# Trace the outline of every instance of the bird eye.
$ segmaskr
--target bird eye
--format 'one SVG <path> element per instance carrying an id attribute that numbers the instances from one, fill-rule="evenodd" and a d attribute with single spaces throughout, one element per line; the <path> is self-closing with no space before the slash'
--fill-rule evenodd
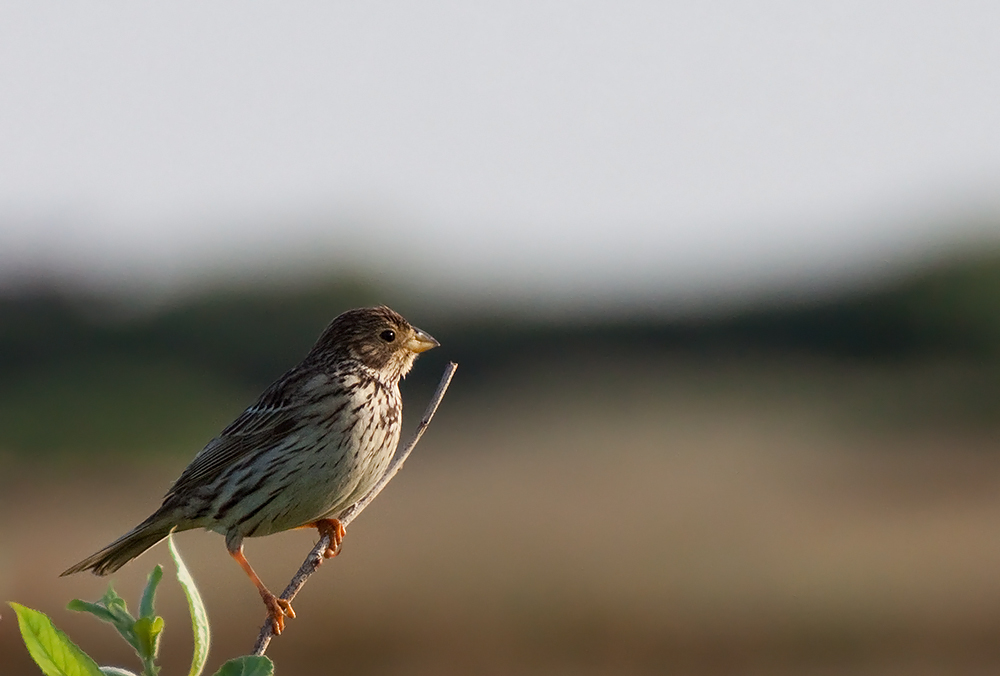
<path id="1" fill-rule="evenodd" d="M 386 342 L 390 343 L 394 341 L 396 336 L 393 330 L 387 329 L 380 333 L 380 338 Z"/>

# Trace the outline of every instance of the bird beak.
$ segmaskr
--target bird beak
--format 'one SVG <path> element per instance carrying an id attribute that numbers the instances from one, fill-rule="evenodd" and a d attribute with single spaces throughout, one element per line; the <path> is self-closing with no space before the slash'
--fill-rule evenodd
<path id="1" fill-rule="evenodd" d="M 415 334 L 405 343 L 404 347 L 414 353 L 421 353 L 431 349 L 440 345 L 440 343 L 428 334 L 420 330 L 415 328 Z"/>

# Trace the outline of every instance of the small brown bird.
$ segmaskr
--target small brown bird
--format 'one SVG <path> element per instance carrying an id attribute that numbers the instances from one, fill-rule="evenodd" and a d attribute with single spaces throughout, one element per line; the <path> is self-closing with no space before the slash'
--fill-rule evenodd
<path id="1" fill-rule="evenodd" d="M 243 554 L 242 539 L 310 526 L 332 537 L 325 557 L 336 556 L 345 531 L 338 517 L 376 485 L 390 463 L 398 443 L 402 409 L 398 381 L 409 372 L 417 355 L 440 344 L 385 306 L 350 310 L 333 319 L 304 360 L 281 377 L 195 457 L 168 491 L 160 508 L 142 523 L 100 551 L 68 569 L 62 576 L 90 569 L 99 576 L 112 573 L 166 537 L 173 528 L 179 531 L 202 528 L 224 534 L 228 551 L 256 585 L 272 619 L 275 633 L 282 632 L 285 616 L 295 617 L 289 602 L 277 597 L 264 586 Z"/>

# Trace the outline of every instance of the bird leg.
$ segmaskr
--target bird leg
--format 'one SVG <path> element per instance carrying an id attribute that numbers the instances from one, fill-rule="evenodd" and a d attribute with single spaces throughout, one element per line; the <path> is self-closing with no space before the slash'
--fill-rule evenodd
<path id="1" fill-rule="evenodd" d="M 273 631 L 275 635 L 280 635 L 284 628 L 284 617 L 295 618 L 295 614 L 289 601 L 278 597 L 268 590 L 255 572 L 243 553 L 243 548 L 241 544 L 236 550 L 230 550 L 230 554 L 243 569 L 257 588 L 267 609 L 272 622 Z"/>
<path id="2" fill-rule="evenodd" d="M 332 519 L 322 519 L 310 524 L 317 528 L 321 537 L 325 535 L 329 535 L 330 544 L 324 552 L 324 558 L 334 558 L 340 551 L 343 539 L 346 534 L 346 529 L 338 519 L 334 518 Z"/>

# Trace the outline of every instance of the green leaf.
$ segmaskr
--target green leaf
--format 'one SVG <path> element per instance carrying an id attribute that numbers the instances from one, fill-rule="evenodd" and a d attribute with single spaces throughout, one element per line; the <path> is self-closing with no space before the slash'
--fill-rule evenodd
<path id="1" fill-rule="evenodd" d="M 102 605 L 94 603 L 83 601 L 79 599 L 74 599 L 67 605 L 67 609 L 78 612 L 87 612 L 92 614 L 103 621 L 114 624 L 118 619 L 109 610 Z"/>
<path id="2" fill-rule="evenodd" d="M 80 612 L 89 612 L 104 621 L 111 623 L 128 643 L 141 655 L 141 650 L 139 642 L 134 630 L 135 619 L 128 611 L 126 602 L 116 593 L 110 583 L 108 589 L 100 600 L 96 604 L 75 599 L 68 604 L 68 609 Z"/>
<path id="3" fill-rule="evenodd" d="M 210 640 L 209 623 L 205 607 L 194 581 L 173 543 L 172 533 L 167 536 L 168 548 L 177 568 L 177 577 L 187 598 L 191 616 L 194 639 L 194 647 L 191 666 L 188 676 L 199 676 L 204 668 L 208 655 Z"/>
<path id="4" fill-rule="evenodd" d="M 134 622 L 134 618 L 128 611 L 127 604 L 125 600 L 117 594 L 110 582 L 107 590 L 99 602 L 117 617 Z"/>
<path id="5" fill-rule="evenodd" d="M 274 671 L 273 664 L 270 659 L 265 656 L 244 656 L 227 661 L 213 676 L 272 676 Z"/>
<path id="6" fill-rule="evenodd" d="M 22 637 L 31 656 L 46 676 L 104 676 L 95 661 L 71 641 L 65 633 L 56 628 L 45 614 L 13 602 L 9 604 L 16 613 Z"/>
<path id="7" fill-rule="evenodd" d="M 151 572 L 148 577 L 146 586 L 141 599 L 139 611 L 139 616 L 145 618 L 151 618 L 155 617 L 154 604 L 155 595 L 157 587 L 161 580 L 163 575 L 162 567 L 158 564 Z"/>
<path id="8" fill-rule="evenodd" d="M 138 675 L 125 669 L 121 668 L 108 666 L 103 666 L 105 667 L 100 667 L 101 672 L 106 676 L 138 676 Z"/>
<path id="9" fill-rule="evenodd" d="M 134 631 L 137 638 L 139 656 L 145 661 L 149 661 L 153 659 L 157 656 L 160 635 L 164 626 L 164 621 L 162 617 L 148 618 L 150 617 L 142 617 L 135 622 Z"/>

